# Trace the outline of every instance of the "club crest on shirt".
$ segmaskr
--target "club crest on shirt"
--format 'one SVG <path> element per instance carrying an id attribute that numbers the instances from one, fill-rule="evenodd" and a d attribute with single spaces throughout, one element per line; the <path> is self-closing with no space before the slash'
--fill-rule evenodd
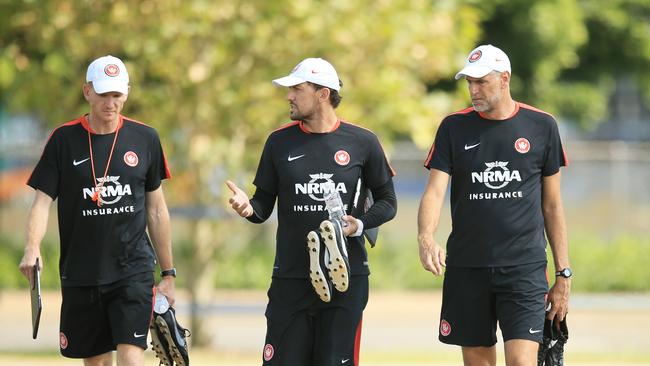
<path id="1" fill-rule="evenodd" d="M 339 150 L 335 153 L 334 158 L 334 159 L 338 165 L 344 166 L 348 165 L 350 161 L 350 156 L 348 152 L 344 150 Z"/>
<path id="2" fill-rule="evenodd" d="M 531 146 L 529 141 L 525 138 L 521 137 L 522 138 L 519 138 L 515 141 L 514 146 L 516 151 L 522 154 L 527 153 L 530 149 Z"/>
<path id="3" fill-rule="evenodd" d="M 133 167 L 137 166 L 139 161 L 138 157 L 136 153 L 132 151 L 129 151 L 125 153 L 123 158 L 125 163 L 129 166 Z"/>
<path id="4" fill-rule="evenodd" d="M 263 351 L 263 356 L 265 361 L 269 361 L 273 358 L 274 354 L 274 347 L 270 344 L 266 344 Z"/>

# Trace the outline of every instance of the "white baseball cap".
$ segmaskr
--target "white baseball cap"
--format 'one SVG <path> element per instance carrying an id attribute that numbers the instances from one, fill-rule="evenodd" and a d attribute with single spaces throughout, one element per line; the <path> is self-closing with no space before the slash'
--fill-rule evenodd
<path id="1" fill-rule="evenodd" d="M 88 67 L 86 77 L 86 82 L 91 82 L 96 93 L 101 94 L 109 92 L 119 92 L 123 94 L 128 94 L 129 88 L 129 76 L 125 65 L 120 59 L 110 55 L 108 55 L 95 59 Z"/>
<path id="2" fill-rule="evenodd" d="M 297 85 L 305 82 L 309 82 L 330 88 L 337 91 L 340 90 L 339 78 L 337 72 L 331 64 L 322 58 L 307 58 L 299 63 L 291 72 L 289 75 L 284 77 L 273 80 L 273 84 L 277 86 L 289 87 Z"/>
<path id="3" fill-rule="evenodd" d="M 489 45 L 481 45 L 470 52 L 467 58 L 464 68 L 455 75 L 455 79 L 457 80 L 464 76 L 479 78 L 483 77 L 492 71 L 504 72 L 506 71 L 511 73 L 511 67 L 509 58 L 502 50 L 492 45 L 488 44 Z"/>

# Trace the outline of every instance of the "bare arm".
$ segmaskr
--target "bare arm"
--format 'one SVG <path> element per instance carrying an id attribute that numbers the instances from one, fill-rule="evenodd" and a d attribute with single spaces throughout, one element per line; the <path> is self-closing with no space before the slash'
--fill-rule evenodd
<path id="1" fill-rule="evenodd" d="M 161 270 L 167 270 L 173 268 L 173 262 L 171 242 L 171 232 L 170 217 L 161 185 L 158 189 L 146 193 L 145 202 L 147 214 L 147 228 L 153 243 Z M 173 305 L 175 301 L 175 279 L 172 275 L 163 277 L 158 285 L 158 290 L 167 297 L 170 304 Z"/>
<path id="2" fill-rule="evenodd" d="M 46 232 L 49 214 L 49 210 L 53 201 L 51 197 L 40 190 L 36 190 L 33 203 L 30 210 L 27 224 L 26 237 L 26 243 L 24 251 L 24 255 L 19 265 L 20 270 L 26 278 L 30 281 L 30 286 L 33 276 L 33 267 L 36 262 L 36 258 L 39 258 L 40 267 L 43 268 L 43 260 L 40 254 L 40 244 Z"/>
<path id="3" fill-rule="evenodd" d="M 420 203 L 418 214 L 418 238 L 420 259 L 424 269 L 431 272 L 435 275 L 442 275 L 442 266 L 446 266 L 445 259 L 445 251 L 434 241 L 434 234 L 438 226 L 441 209 L 443 204 L 450 176 L 445 172 L 435 169 L 431 169 L 428 181 Z"/>
<path id="4" fill-rule="evenodd" d="M 559 173 L 543 178 L 542 185 L 542 207 L 545 225 L 546 234 L 552 251 L 555 268 L 559 270 L 570 267 L 568 248 L 567 231 L 563 206 L 560 189 L 561 173 Z M 553 319 L 557 315 L 556 323 L 559 323 L 566 315 L 568 311 L 568 306 L 571 283 L 571 278 L 556 277 L 555 282 L 549 291 L 548 300 L 552 306 L 548 316 L 549 319 Z"/>

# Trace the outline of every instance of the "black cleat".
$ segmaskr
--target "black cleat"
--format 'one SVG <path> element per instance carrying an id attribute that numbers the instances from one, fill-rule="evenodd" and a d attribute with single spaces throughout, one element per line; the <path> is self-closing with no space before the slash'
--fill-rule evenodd
<path id="1" fill-rule="evenodd" d="M 153 320 L 150 329 L 152 337 L 152 346 L 157 356 L 160 360 L 160 364 L 167 366 L 189 366 L 189 359 L 188 348 L 186 340 L 191 334 L 188 330 L 182 327 L 178 322 L 175 315 L 175 311 L 170 305 L 158 307 L 159 300 L 157 296 L 155 309 L 154 307 Z M 166 298 L 161 295 L 165 300 L 161 302 L 166 302 Z"/>
<path id="2" fill-rule="evenodd" d="M 326 277 L 323 269 L 324 267 L 321 262 L 323 257 L 321 254 L 323 248 L 318 234 L 314 231 L 310 231 L 307 236 L 307 247 L 309 252 L 310 262 L 310 281 L 315 291 L 323 302 L 330 302 L 332 297 L 332 286 Z"/>
<path id="3" fill-rule="evenodd" d="M 157 326 L 153 322 L 150 326 L 151 342 L 152 350 L 156 353 L 156 357 L 160 360 L 159 365 L 169 366 L 173 366 L 173 360 L 168 350 L 168 345 L 166 339 L 163 334 L 159 331 Z"/>
<path id="4" fill-rule="evenodd" d="M 339 292 L 345 292 L 348 288 L 350 280 L 350 268 L 347 251 L 347 241 L 342 231 L 341 223 L 337 220 L 324 220 L 320 226 L 320 232 L 326 247 L 329 253 L 329 259 L 326 263 L 332 283 Z"/>
<path id="5" fill-rule="evenodd" d="M 555 326 L 554 321 L 545 319 L 543 341 L 538 350 L 538 366 L 564 366 L 564 346 L 568 340 L 569 334 L 566 319 L 561 321 L 559 331 Z"/>

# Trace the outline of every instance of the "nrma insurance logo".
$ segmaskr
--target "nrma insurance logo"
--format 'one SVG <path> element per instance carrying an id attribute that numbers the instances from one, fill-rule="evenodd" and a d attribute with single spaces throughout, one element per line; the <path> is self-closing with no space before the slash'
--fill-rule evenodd
<path id="1" fill-rule="evenodd" d="M 472 172 L 471 175 L 472 183 L 481 183 L 492 189 L 500 189 L 504 187 L 514 180 L 518 181 L 522 181 L 520 174 L 518 170 L 509 170 L 507 166 L 509 162 L 497 161 L 485 163 L 486 169 L 481 172 Z"/>
<path id="2" fill-rule="evenodd" d="M 98 186 L 90 188 L 83 188 L 83 199 L 91 199 L 97 190 L 102 200 L 102 204 L 114 204 L 120 201 L 125 195 L 132 195 L 131 186 L 127 184 L 122 185 L 119 181 L 120 176 L 108 176 L 97 178 Z"/>
<path id="3" fill-rule="evenodd" d="M 341 182 L 336 184 L 331 178 L 335 174 L 317 173 L 315 174 L 309 174 L 310 181 L 306 183 L 295 183 L 295 194 L 298 195 L 300 194 L 307 195 L 314 200 L 319 201 L 325 201 L 325 199 L 331 192 L 336 191 L 340 194 L 345 194 L 347 191 L 345 184 Z"/>

